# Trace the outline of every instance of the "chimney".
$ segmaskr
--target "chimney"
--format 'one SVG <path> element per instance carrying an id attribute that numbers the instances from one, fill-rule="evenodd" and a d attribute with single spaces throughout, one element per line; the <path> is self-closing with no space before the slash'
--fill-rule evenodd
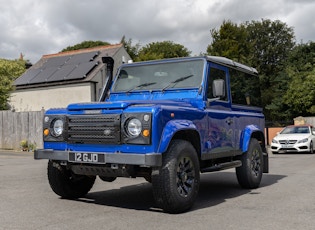
<path id="1" fill-rule="evenodd" d="M 23 53 L 20 53 L 20 55 L 19 60 L 23 61 L 24 56 Z"/>

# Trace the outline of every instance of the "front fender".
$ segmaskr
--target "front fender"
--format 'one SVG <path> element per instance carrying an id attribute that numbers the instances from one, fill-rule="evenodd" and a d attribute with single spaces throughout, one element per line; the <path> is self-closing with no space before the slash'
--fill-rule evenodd
<path id="1" fill-rule="evenodd" d="M 246 152 L 248 149 L 249 144 L 250 140 L 253 135 L 253 133 L 261 133 L 263 136 L 263 131 L 258 128 L 257 126 L 253 125 L 250 125 L 246 126 L 243 132 L 242 136 L 242 140 L 240 141 L 241 145 L 242 152 Z"/>
<path id="2" fill-rule="evenodd" d="M 162 133 L 158 150 L 158 152 L 162 153 L 166 151 L 172 138 L 175 134 L 177 132 L 183 130 L 196 130 L 196 126 L 195 125 L 192 121 L 188 120 L 172 120 L 168 122 L 164 128 Z"/>

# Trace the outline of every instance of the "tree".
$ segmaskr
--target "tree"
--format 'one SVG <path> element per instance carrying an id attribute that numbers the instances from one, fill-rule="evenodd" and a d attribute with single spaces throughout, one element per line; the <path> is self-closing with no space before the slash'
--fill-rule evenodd
<path id="1" fill-rule="evenodd" d="M 250 53 L 251 45 L 246 42 L 247 38 L 247 32 L 245 26 L 243 25 L 238 26 L 238 25 L 229 21 L 224 21 L 219 30 L 213 29 L 210 30 L 211 35 L 212 39 L 212 43 L 207 47 L 207 53 L 210 55 L 227 57 L 234 60 L 245 64 L 249 64 L 248 61 L 248 56 Z"/>
<path id="2" fill-rule="evenodd" d="M 143 47 L 139 50 L 138 57 L 134 60 L 139 61 L 143 61 L 150 60 L 167 58 L 184 57 L 189 56 L 191 52 L 186 48 L 183 45 L 177 44 L 171 41 L 165 41 L 161 42 L 154 42 L 150 43 Z"/>
<path id="3" fill-rule="evenodd" d="M 315 69 L 311 70 L 313 71 L 301 73 L 299 74 L 297 73 L 289 85 L 289 88 L 284 97 L 284 100 L 290 109 L 293 117 L 302 116 L 309 116 L 315 114 L 315 87 L 314 89 L 315 83 Z"/>
<path id="4" fill-rule="evenodd" d="M 25 72 L 25 61 L 21 60 L 14 61 L 10 60 L 0 59 L 0 110 L 4 110 L 8 109 L 8 100 L 10 96 L 10 92 L 13 90 L 12 82 Z"/>
<path id="5" fill-rule="evenodd" d="M 261 19 L 263 21 L 253 21 L 245 23 L 247 32 L 248 33 L 247 40 L 251 45 L 253 54 L 252 65 L 256 66 L 259 72 L 264 75 L 263 83 L 265 87 L 270 87 L 272 82 L 272 81 L 279 72 L 283 71 L 285 64 L 290 52 L 295 45 L 293 28 L 288 26 L 284 23 L 278 20 L 274 21 Z"/>
<path id="6" fill-rule="evenodd" d="M 268 120 L 276 120 L 291 119 L 282 100 L 282 96 L 288 87 L 288 76 L 284 73 L 286 66 L 286 62 L 290 53 L 295 45 L 295 38 L 293 28 L 287 26 L 287 24 L 278 20 L 274 21 L 261 19 L 261 21 L 253 21 L 245 23 L 248 33 L 248 41 L 253 45 L 253 54 L 252 65 L 255 66 L 260 74 L 260 81 L 263 93 L 262 94 L 262 101 L 265 108 L 265 115 Z"/>
<path id="7" fill-rule="evenodd" d="M 258 71 L 260 75 L 260 81 L 262 92 L 262 103 L 265 110 L 266 119 L 269 120 L 281 119 L 288 116 L 283 112 L 286 106 L 282 106 L 282 101 L 278 99 L 281 97 L 288 86 L 287 81 L 288 77 L 284 72 L 286 61 L 290 52 L 295 45 L 293 29 L 285 24 L 278 20 L 274 21 L 261 19 L 261 21 L 256 21 L 246 22 L 239 25 L 233 23 L 229 21 L 224 21 L 219 30 L 211 29 L 212 42 L 207 49 L 209 54 L 224 56 L 251 66 L 255 67 Z"/>
<path id="8" fill-rule="evenodd" d="M 290 112 L 292 117 L 303 116 L 309 116 L 315 114 L 315 42 L 311 42 L 307 44 L 301 44 L 295 47 L 291 53 L 288 59 L 286 71 L 290 79 L 290 84 L 289 82 L 288 88 L 284 95 L 283 100 Z"/>
<path id="9" fill-rule="evenodd" d="M 69 46 L 61 51 L 62 52 L 64 52 L 69 51 L 82 49 L 95 47 L 99 46 L 103 46 L 110 45 L 110 43 L 101 41 L 84 41 L 80 43 L 73 46 Z"/>
<path id="10" fill-rule="evenodd" d="M 127 41 L 126 42 L 125 36 L 123 36 L 120 43 L 122 43 L 127 52 L 130 56 L 132 60 L 135 60 L 137 57 L 139 52 L 140 46 L 140 44 L 138 43 L 134 45 L 132 45 L 132 39 L 130 39 Z"/>

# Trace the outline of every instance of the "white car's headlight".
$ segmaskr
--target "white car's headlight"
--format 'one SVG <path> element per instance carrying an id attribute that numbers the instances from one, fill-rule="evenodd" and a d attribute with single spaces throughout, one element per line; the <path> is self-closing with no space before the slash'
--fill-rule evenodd
<path id="1" fill-rule="evenodd" d="M 129 120 L 127 126 L 127 131 L 129 135 L 136 137 L 140 135 L 142 130 L 142 124 L 140 120 L 136 118 L 133 118 Z"/>
<path id="2" fill-rule="evenodd" d="M 308 142 L 308 138 L 304 138 L 304 139 L 298 141 L 298 143 L 304 143 Z"/>
<path id="3" fill-rule="evenodd" d="M 278 141 L 274 139 L 272 139 L 272 143 L 278 143 Z"/>
<path id="4" fill-rule="evenodd" d="M 53 127 L 54 135 L 57 137 L 61 135 L 62 135 L 63 131 L 64 123 L 61 119 L 56 119 L 53 124 Z"/>

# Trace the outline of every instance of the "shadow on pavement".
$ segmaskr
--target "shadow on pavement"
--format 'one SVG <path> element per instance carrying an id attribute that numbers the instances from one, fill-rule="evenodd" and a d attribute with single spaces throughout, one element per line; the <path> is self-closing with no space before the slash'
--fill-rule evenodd
<path id="1" fill-rule="evenodd" d="M 137 210 L 142 210 L 162 212 L 162 210 L 155 207 L 155 203 L 153 197 L 151 183 L 143 183 L 122 187 L 121 188 L 97 192 L 92 192 L 88 194 L 83 198 L 77 199 L 77 201 L 101 205 Z M 224 202 L 228 199 L 237 197 L 256 191 L 252 190 L 242 189 L 238 184 L 236 177 L 235 172 L 219 172 L 213 173 L 201 174 L 201 180 L 199 192 L 197 199 L 191 211 L 202 209 L 217 205 Z M 272 185 L 287 176 L 280 175 L 264 174 L 260 187 L 264 187 Z"/>
<path id="2" fill-rule="evenodd" d="M 239 186 L 236 176 L 235 172 L 219 172 L 215 173 L 211 173 L 203 175 L 202 174 L 199 195 L 192 210 L 196 210 L 206 208 L 217 205 L 224 202 L 229 199 L 241 196 L 247 194 L 251 193 L 255 193 L 255 189 L 244 189 Z M 264 174 L 262 181 L 259 188 L 270 186 L 276 183 L 282 179 L 287 176 L 280 175 Z"/>

